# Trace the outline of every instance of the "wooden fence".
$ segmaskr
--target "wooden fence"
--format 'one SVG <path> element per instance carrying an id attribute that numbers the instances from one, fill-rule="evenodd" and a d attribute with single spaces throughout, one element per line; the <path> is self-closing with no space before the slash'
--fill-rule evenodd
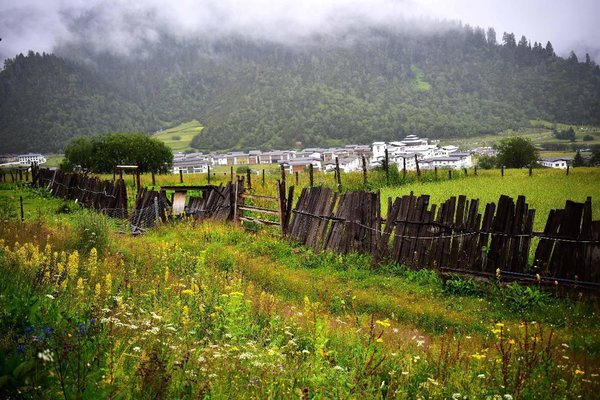
<path id="1" fill-rule="evenodd" d="M 277 183 L 278 195 L 273 197 L 255 195 L 246 190 L 243 176 L 221 186 L 209 185 L 185 188 L 200 194 L 187 198 L 184 213 L 198 219 L 249 222 L 279 226 L 282 234 L 318 251 L 327 250 L 339 253 L 359 252 L 372 255 L 375 262 L 393 260 L 413 268 L 427 268 L 436 270 L 492 276 L 499 273 L 552 284 L 557 281 L 596 289 L 600 288 L 600 221 L 593 221 L 591 198 L 582 203 L 567 201 L 564 209 L 551 210 L 543 232 L 533 232 L 535 211 L 530 209 L 523 195 L 515 199 L 502 195 L 498 202 L 480 205 L 478 199 L 467 199 L 465 195 L 453 196 L 439 205 L 431 204 L 428 195 L 416 196 L 412 194 L 388 200 L 386 217 L 382 217 L 380 193 L 359 191 L 340 194 L 327 187 L 311 187 L 303 189 L 294 207 L 294 186 L 286 188 L 284 175 Z M 82 175 L 35 168 L 32 172 L 32 184 L 50 189 L 54 195 L 73 200 L 97 210 L 118 210 L 118 217 L 127 218 L 127 196 L 124 180 L 104 181 Z M 160 191 L 139 190 L 130 218 L 131 226 L 140 228 L 167 221 L 172 214 L 173 205 L 164 188 Z"/>
<path id="2" fill-rule="evenodd" d="M 101 180 L 97 178 L 75 173 L 65 173 L 59 170 L 42 169 L 35 167 L 32 170 L 32 185 L 47 188 L 55 196 L 60 197 L 78 202 L 89 208 L 108 213 L 112 216 L 117 217 L 127 217 L 128 213 L 127 206 L 127 197 L 126 186 L 123 180 L 121 179 L 115 181 Z"/>
<path id="3" fill-rule="evenodd" d="M 287 236 L 317 250 L 329 250 L 340 253 L 357 252 L 372 254 L 376 261 L 390 259 L 413 268 L 427 268 L 445 271 L 466 272 L 494 275 L 498 272 L 515 276 L 528 275 L 543 280 L 596 284 L 600 283 L 600 221 L 592 221 L 591 198 L 584 203 L 567 202 L 564 210 L 554 210 L 550 213 L 544 232 L 533 232 L 534 210 L 529 209 L 525 197 L 519 196 L 516 201 L 508 196 L 501 196 L 497 205 L 493 203 L 486 204 L 482 215 L 479 200 L 468 200 L 465 196 L 451 197 L 440 205 L 431 204 L 428 195 L 416 196 L 411 194 L 388 201 L 386 219 L 382 218 L 379 194 L 359 191 L 340 195 L 325 187 L 304 188 L 294 209 Z M 529 262 L 531 254 L 535 254 L 532 268 Z M 540 238 L 533 252 L 534 238 Z"/>

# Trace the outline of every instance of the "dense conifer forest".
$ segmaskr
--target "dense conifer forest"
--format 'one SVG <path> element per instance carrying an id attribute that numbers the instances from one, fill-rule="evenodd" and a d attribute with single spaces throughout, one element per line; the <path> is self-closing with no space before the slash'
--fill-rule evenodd
<path id="1" fill-rule="evenodd" d="M 432 138 L 468 136 L 493 133 L 526 125 L 531 118 L 575 124 L 600 124 L 600 68 L 588 56 L 580 61 L 573 52 L 568 58 L 557 57 L 550 43 L 532 43 L 525 37 L 518 38 L 512 33 L 497 34 L 494 30 L 455 25 L 451 28 L 415 33 L 387 28 L 360 28 L 333 35 L 321 35 L 293 43 L 272 42 L 235 36 L 207 39 L 186 40 L 165 36 L 161 40 L 127 56 L 95 52 L 83 45 L 58 48 L 54 54 L 39 54 L 33 51 L 7 60 L 0 74 L 0 152 L 19 152 L 23 151 L 60 152 L 71 137 L 106 132 L 142 131 L 151 133 L 195 118 L 206 127 L 191 144 L 201 151 L 259 148 L 263 149 L 321 146 L 397 139 L 411 133 Z"/>

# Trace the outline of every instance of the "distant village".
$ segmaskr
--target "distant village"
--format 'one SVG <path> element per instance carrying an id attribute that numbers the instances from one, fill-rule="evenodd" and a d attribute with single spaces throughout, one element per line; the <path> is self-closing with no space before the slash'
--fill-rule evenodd
<path id="1" fill-rule="evenodd" d="M 315 170 L 329 172 L 335 169 L 337 159 L 340 170 L 345 172 L 360 171 L 362 167 L 362 157 L 366 158 L 368 169 L 383 165 L 387 149 L 389 162 L 407 170 L 415 170 L 417 161 L 421 169 L 447 168 L 458 169 L 472 167 L 472 152 L 460 152 L 457 146 L 445 146 L 441 147 L 436 144 L 430 144 L 427 138 L 420 138 L 415 135 L 410 135 L 400 141 L 386 142 L 375 142 L 371 145 L 347 145 L 343 147 L 323 148 L 306 148 L 302 150 L 280 150 L 264 152 L 257 150 L 247 152 L 231 152 L 223 154 L 183 153 L 174 154 L 173 167 L 173 173 L 204 173 L 208 171 L 209 166 L 227 166 L 273 164 L 281 164 L 291 173 L 305 170 L 311 163 Z M 475 150 L 480 154 L 493 154 L 494 150 L 490 148 L 482 148 Z"/>
<path id="2" fill-rule="evenodd" d="M 426 138 L 421 138 L 415 135 L 408 135 L 401 141 L 375 142 L 370 145 L 347 145 L 343 147 L 321 148 L 306 148 L 302 150 L 283 150 L 216 153 L 205 154 L 200 152 L 174 154 L 172 172 L 176 174 L 183 173 L 207 173 L 210 167 L 219 166 L 233 166 L 275 164 L 283 165 L 290 173 L 306 170 L 311 163 L 315 170 L 329 172 L 335 169 L 337 160 L 340 170 L 345 172 L 360 171 L 362 167 L 362 160 L 364 156 L 368 169 L 383 166 L 387 150 L 389 163 L 397 165 L 399 169 L 413 170 L 417 169 L 417 162 L 420 169 L 458 169 L 473 167 L 472 155 L 495 155 L 496 151 L 490 147 L 482 147 L 470 150 L 469 152 L 461 151 L 458 146 L 452 145 L 441 146 L 432 143 Z M 37 152 L 18 155 L 0 156 L 0 166 L 28 166 L 34 163 L 41 165 L 46 162 L 46 158 Z M 566 169 L 571 158 L 557 158 L 540 160 L 541 165 L 546 167 Z"/>

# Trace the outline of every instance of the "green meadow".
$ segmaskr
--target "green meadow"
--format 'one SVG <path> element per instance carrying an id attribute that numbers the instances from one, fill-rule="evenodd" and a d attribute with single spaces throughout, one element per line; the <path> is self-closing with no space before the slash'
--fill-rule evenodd
<path id="1" fill-rule="evenodd" d="M 120 222 L 81 208 L 78 204 L 54 198 L 43 190 L 0 183 L 0 270 L 5 277 L 0 283 L 0 398 L 94 399 L 98 398 L 305 399 L 339 398 L 350 399 L 486 399 L 595 398 L 600 386 L 600 308 L 596 297 L 576 293 L 566 296 L 558 286 L 552 290 L 451 276 L 443 279 L 434 271 L 410 269 L 389 261 L 374 266 L 368 255 L 317 253 L 280 237 L 275 230 L 248 230 L 241 225 L 183 219 L 151 229 L 139 236 L 126 235 Z M 530 206 L 543 211 L 564 205 L 565 199 L 598 198 L 598 169 L 580 168 L 569 171 L 534 170 L 532 178 L 523 170 L 480 171 L 477 176 L 458 174 L 448 181 L 446 170 L 420 176 L 392 174 L 390 187 L 383 172 L 372 172 L 367 189 L 381 191 L 382 197 L 426 193 L 436 202 L 461 193 L 485 201 L 496 201 L 499 194 L 526 194 Z M 256 165 L 253 177 L 257 193 L 271 194 L 280 171 L 265 171 L 265 188 L 261 183 L 261 169 Z M 342 190 L 363 188 L 362 174 L 342 174 Z M 207 174 L 184 175 L 185 184 L 206 184 Z M 315 174 L 317 184 L 336 186 L 332 174 Z M 177 184 L 179 175 L 156 176 L 158 184 Z M 24 221 L 19 220 L 18 197 L 24 198 Z M 216 173 L 211 182 L 226 182 L 230 177 Z M 307 173 L 298 176 L 300 186 L 307 184 Z M 148 186 L 152 177 L 144 175 L 141 182 Z M 295 184 L 295 176 L 287 176 L 288 183 Z M 598 219 L 598 206 L 594 205 L 594 218 Z"/>
<path id="2" fill-rule="evenodd" d="M 157 132 L 151 137 L 153 137 L 165 143 L 174 153 L 181 152 L 192 151 L 193 149 L 190 145 L 193 138 L 202 131 L 203 127 L 197 120 L 193 120 L 174 127 Z"/>

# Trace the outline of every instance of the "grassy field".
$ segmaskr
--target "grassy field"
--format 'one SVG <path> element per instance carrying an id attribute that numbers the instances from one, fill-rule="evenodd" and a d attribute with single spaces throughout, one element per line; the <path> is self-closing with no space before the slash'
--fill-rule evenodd
<path id="1" fill-rule="evenodd" d="M 259 399 L 358 398 L 362 399 L 469 398 L 493 399 L 594 398 L 600 388 L 600 326 L 598 301 L 582 297 L 562 299 L 537 289 L 453 279 L 444 282 L 433 272 L 408 270 L 392 263 L 374 269 L 368 256 L 317 254 L 265 232 L 251 233 L 232 225 L 183 221 L 154 229 L 139 237 L 120 234 L 107 219 L 77 208 L 66 210 L 64 202 L 35 191 L 0 184 L 3 223 L 0 227 L 0 270 L 6 278 L 0 281 L 0 396 L 4 398 L 255 398 Z M 34 211 L 20 223 L 9 200 L 23 194 Z"/>
<path id="2" fill-rule="evenodd" d="M 525 137 L 541 149 L 543 144 L 561 144 L 569 147 L 573 144 L 579 148 L 588 148 L 594 145 L 600 144 L 600 127 L 584 125 L 585 126 L 562 124 L 560 123 L 555 126 L 560 131 L 567 130 L 572 127 L 576 134 L 576 139 L 574 143 L 567 140 L 559 140 L 552 133 L 553 123 L 541 120 L 530 120 L 530 127 L 523 127 L 517 131 L 509 130 L 491 135 L 482 135 L 475 137 L 466 138 L 462 137 L 444 139 L 440 141 L 440 145 L 448 145 L 452 144 L 457 145 L 463 149 L 470 149 L 485 146 L 492 146 L 503 138 L 516 134 Z M 563 151 L 540 151 L 540 158 L 547 158 L 563 156 L 572 157 L 575 155 L 575 151 L 569 150 Z M 594 140 L 588 141 L 582 139 L 587 135 L 592 136 Z"/>
<path id="3" fill-rule="evenodd" d="M 190 144 L 194 136 L 195 136 L 202 131 L 203 127 L 198 121 L 192 119 L 192 121 L 184 123 L 172 128 L 157 132 L 152 137 L 160 140 L 166 144 L 174 153 L 181 152 L 192 151 Z"/>

